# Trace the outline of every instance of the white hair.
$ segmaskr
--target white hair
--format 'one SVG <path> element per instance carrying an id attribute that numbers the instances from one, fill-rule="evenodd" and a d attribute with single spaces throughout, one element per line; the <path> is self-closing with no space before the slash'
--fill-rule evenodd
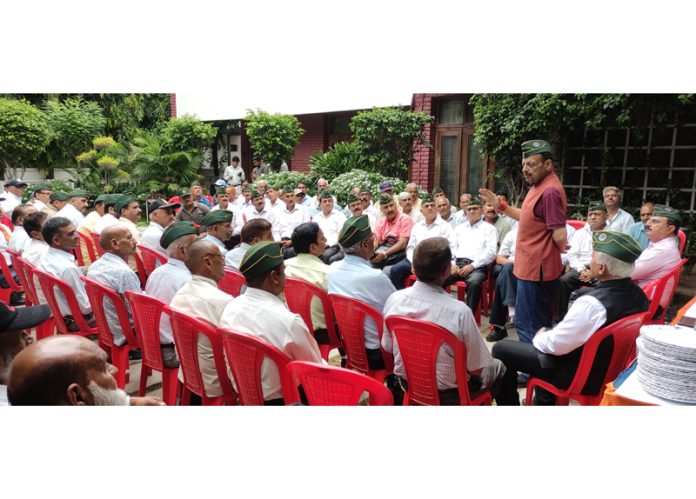
<path id="1" fill-rule="evenodd" d="M 406 200 L 411 199 L 411 194 L 405 191 L 400 193 L 399 192 L 398 199 L 401 200 Z"/>
<path id="2" fill-rule="evenodd" d="M 609 191 L 613 191 L 617 192 L 618 195 L 621 200 L 623 199 L 623 192 L 622 190 L 615 186 L 608 186 L 603 189 L 603 198 L 607 193 Z"/>
<path id="3" fill-rule="evenodd" d="M 170 258 L 176 257 L 176 253 L 178 252 L 179 248 L 183 246 L 186 241 L 183 235 L 170 243 L 167 249 L 167 253 Z"/>
<path id="4" fill-rule="evenodd" d="M 128 395 L 124 390 L 116 388 L 117 389 L 107 389 L 102 387 L 92 380 L 91 379 L 87 387 L 87 388 L 94 398 L 94 406 L 123 406 L 127 405 L 128 399 Z"/>
<path id="5" fill-rule="evenodd" d="M 636 264 L 623 261 L 619 259 L 602 252 L 595 251 L 595 262 L 604 265 L 611 276 L 619 278 L 623 278 L 630 277 L 635 267 Z"/>

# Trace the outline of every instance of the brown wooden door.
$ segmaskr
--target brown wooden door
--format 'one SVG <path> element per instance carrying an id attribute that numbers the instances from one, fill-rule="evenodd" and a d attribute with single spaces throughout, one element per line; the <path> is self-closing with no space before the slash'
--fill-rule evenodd
<path id="1" fill-rule="evenodd" d="M 435 184 L 440 186 L 445 192 L 451 203 L 458 207 L 459 196 L 465 192 L 475 194 L 484 184 L 486 170 L 484 160 L 481 156 L 480 151 L 473 142 L 473 127 L 467 125 L 455 127 L 438 127 L 436 134 L 435 169 Z"/>

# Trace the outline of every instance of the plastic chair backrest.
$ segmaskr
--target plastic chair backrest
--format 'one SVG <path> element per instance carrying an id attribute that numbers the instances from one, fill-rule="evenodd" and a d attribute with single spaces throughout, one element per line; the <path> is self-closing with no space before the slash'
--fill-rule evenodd
<path id="1" fill-rule="evenodd" d="M 241 405 L 264 405 L 264 396 L 261 383 L 261 368 L 263 361 L 267 358 L 277 366 L 280 377 L 283 395 L 286 404 L 293 400 L 291 379 L 286 369 L 286 365 L 291 362 L 290 358 L 274 346 L 253 335 L 239 332 L 224 328 L 217 328 L 222 337 L 225 354 L 234 378 L 240 399 Z"/>
<path id="2" fill-rule="evenodd" d="M 372 378 L 360 373 L 343 368 L 302 361 L 294 361 L 287 364 L 287 369 L 292 379 L 294 390 L 295 402 L 299 402 L 298 385 L 302 386 L 308 402 L 310 406 L 347 406 L 358 405 L 363 392 L 367 392 L 370 398 L 370 405 L 393 405 L 393 397 L 390 391 L 381 383 Z"/>
<path id="3" fill-rule="evenodd" d="M 105 300 L 109 300 L 115 309 L 120 326 L 127 343 L 133 347 L 139 347 L 139 342 L 134 333 L 130 322 L 128 310 L 124 300 L 119 294 L 100 283 L 82 275 L 80 278 L 85 285 L 86 292 L 90 302 L 97 326 L 99 339 L 102 344 L 110 347 L 114 347 L 113 335 L 109 318 L 105 315 L 104 304 Z"/>
<path id="4" fill-rule="evenodd" d="M 104 252 L 104 251 L 100 244 L 100 234 L 99 234 L 95 232 L 91 232 L 90 235 L 99 256 L 103 256 Z"/>
<path id="5" fill-rule="evenodd" d="M 677 287 L 682 267 L 688 260 L 683 258 L 680 263 L 662 277 L 643 286 L 643 290 L 650 302 L 646 322 L 648 324 L 662 324 L 668 307 L 672 299 Z M 658 317 L 655 317 L 660 306 L 662 309 Z"/>
<path id="6" fill-rule="evenodd" d="M 241 273 L 227 268 L 224 269 L 225 276 L 219 281 L 218 285 L 219 289 L 226 293 L 227 293 L 234 297 L 239 297 L 242 293 L 241 288 L 246 285 L 246 279 Z"/>
<path id="7" fill-rule="evenodd" d="M 0 270 L 5 278 L 6 281 L 9 287 L 4 289 L 9 289 L 8 294 L 14 292 L 23 291 L 22 286 L 18 285 L 13 278 L 12 273 L 4 257 L 4 255 L 0 254 Z M 5 248 L 1 248 L 0 253 L 6 252 L 12 257 L 9 249 Z"/>
<path id="8" fill-rule="evenodd" d="M 566 224 L 569 225 L 575 229 L 578 230 L 582 229 L 585 225 L 587 221 L 579 220 L 566 220 Z"/>
<path id="9" fill-rule="evenodd" d="M 424 405 L 440 405 L 436 376 L 436 362 L 439 349 L 444 345 L 449 345 L 454 354 L 454 358 L 456 379 L 461 405 L 471 405 L 471 400 L 468 390 L 466 364 L 466 349 L 465 345 L 444 328 L 432 323 L 399 316 L 386 317 L 386 327 L 394 334 L 404 366 L 408 383 L 409 403 Z"/>
<path id="10" fill-rule="evenodd" d="M 200 369 L 198 353 L 198 335 L 204 335 L 210 343 L 219 381 L 223 392 L 223 396 L 235 394 L 226 371 L 221 335 L 213 325 L 204 320 L 178 310 L 165 306 L 164 310 L 170 315 L 173 336 L 176 349 L 184 379 L 184 384 L 192 393 L 207 398 L 203 379 Z"/>
<path id="11" fill-rule="evenodd" d="M 153 369 L 162 372 L 164 368 L 161 349 L 160 334 L 160 323 L 166 304 L 158 299 L 140 292 L 130 291 L 124 293 L 130 305 L 133 318 L 134 327 L 140 344 L 143 357 L 143 363 Z"/>
<path id="12" fill-rule="evenodd" d="M 93 263 L 98 259 L 99 255 L 96 250 L 94 246 L 94 242 L 91 236 L 85 234 L 78 230 L 77 233 L 81 242 L 83 243 L 87 250 L 89 261 Z M 79 255 L 80 262 L 80 266 L 84 266 L 84 261 L 83 256 L 81 252 L 82 245 L 80 244 L 76 249 Z"/>
<path id="13" fill-rule="evenodd" d="M 330 345 L 336 347 L 340 345 L 335 328 L 335 321 L 330 301 L 327 293 L 320 288 L 303 280 L 289 277 L 286 277 L 286 281 L 284 293 L 288 307 L 292 312 L 300 315 L 307 326 L 310 332 L 314 332 L 311 316 L 311 306 L 312 298 L 316 296 L 321 302 L 324 312 L 325 319 Z"/>
<path id="14" fill-rule="evenodd" d="M 365 319 L 370 318 L 376 325 L 380 343 L 383 335 L 383 318 L 381 313 L 369 305 L 359 300 L 341 295 L 332 294 L 328 296 L 332 305 L 336 320 L 339 325 L 339 330 L 347 356 L 346 366 L 367 375 L 370 371 L 365 348 L 364 329 Z"/>
<path id="15" fill-rule="evenodd" d="M 44 296 L 51 309 L 55 322 L 56 328 L 60 334 L 71 334 L 90 335 L 96 333 L 96 328 L 91 328 L 84 319 L 72 287 L 60 279 L 39 269 L 34 267 L 32 271 L 37 278 L 41 287 Z M 79 330 L 75 332 L 68 331 L 67 326 L 61 312 L 55 296 L 56 291 L 62 293 L 67 302 L 70 312 Z"/>
<path id="16" fill-rule="evenodd" d="M 679 250 L 681 256 L 683 254 L 685 245 L 687 240 L 686 235 L 683 230 L 679 229 L 678 233 L 679 243 Z"/>
<path id="17" fill-rule="evenodd" d="M 35 292 L 34 286 L 29 281 L 25 267 L 25 263 L 20 254 L 13 250 L 7 249 L 11 259 L 12 265 L 20 281 L 21 287 L 25 292 L 26 300 L 26 305 L 30 306 L 34 304 L 38 304 L 38 299 Z"/>
<path id="18" fill-rule="evenodd" d="M 139 252 L 135 251 L 133 254 L 133 258 L 135 259 L 138 277 L 141 285 L 141 289 L 145 289 L 146 284 L 148 275 L 149 275 L 145 268 L 144 264 Z"/>
<path id="19" fill-rule="evenodd" d="M 157 251 L 142 244 L 138 244 L 137 247 L 140 251 L 141 256 L 144 269 L 148 276 L 154 271 L 157 266 L 157 261 L 161 264 L 167 263 L 168 259 L 166 256 Z"/>
<path id="20" fill-rule="evenodd" d="M 35 272 L 34 274 L 35 267 L 27 261 L 22 258 L 18 258 L 18 261 L 23 269 L 23 272 L 26 277 L 26 283 L 25 292 L 31 297 L 33 304 L 41 304 L 41 300 L 37 291 L 36 284 L 38 283 L 38 279 L 35 278 Z"/>

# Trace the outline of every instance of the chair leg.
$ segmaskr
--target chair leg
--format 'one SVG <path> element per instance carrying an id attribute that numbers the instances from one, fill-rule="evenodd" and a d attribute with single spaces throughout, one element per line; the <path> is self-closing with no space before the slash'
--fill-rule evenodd
<path id="1" fill-rule="evenodd" d="M 124 389 L 127 382 L 127 376 L 129 364 L 128 354 L 130 349 L 127 345 L 122 347 L 111 347 L 111 357 L 113 365 L 117 368 L 116 379 L 118 388 Z"/>
<path id="2" fill-rule="evenodd" d="M 330 345 L 322 344 L 323 345 L 319 345 L 320 353 L 323 359 L 327 361 L 328 363 L 328 357 L 331 347 Z"/>
<path id="3" fill-rule="evenodd" d="M 165 404 L 173 406 L 176 404 L 180 388 L 180 383 L 177 377 L 177 369 L 166 369 L 162 374 L 162 398 Z"/>
<path id="4" fill-rule="evenodd" d="M 189 406 L 190 404 L 191 397 L 191 393 L 189 389 L 184 386 L 183 386 L 182 390 L 181 403 L 182 406 Z"/>
<path id="5" fill-rule="evenodd" d="M 141 365 L 141 370 L 139 388 L 139 396 L 144 396 L 146 392 L 147 384 L 147 380 L 150 375 L 152 370 L 143 362 Z"/>

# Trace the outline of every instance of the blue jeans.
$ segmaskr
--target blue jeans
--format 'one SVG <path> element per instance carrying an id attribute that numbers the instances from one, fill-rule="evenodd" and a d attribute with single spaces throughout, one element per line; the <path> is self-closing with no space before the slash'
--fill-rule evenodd
<path id="1" fill-rule="evenodd" d="M 515 311 L 515 326 L 520 341 L 530 343 L 535 334 L 540 328 L 545 327 L 549 328 L 552 326 L 553 312 L 552 306 L 553 300 L 553 296 L 557 289 L 558 279 L 551 281 L 542 281 L 536 282 L 517 279 L 517 291 Z"/>
<path id="2" fill-rule="evenodd" d="M 411 274 L 412 266 L 411 262 L 407 259 L 404 259 L 399 262 L 392 266 L 391 265 L 389 276 L 390 280 L 397 290 L 404 289 L 405 285 L 404 283 L 406 278 Z"/>

